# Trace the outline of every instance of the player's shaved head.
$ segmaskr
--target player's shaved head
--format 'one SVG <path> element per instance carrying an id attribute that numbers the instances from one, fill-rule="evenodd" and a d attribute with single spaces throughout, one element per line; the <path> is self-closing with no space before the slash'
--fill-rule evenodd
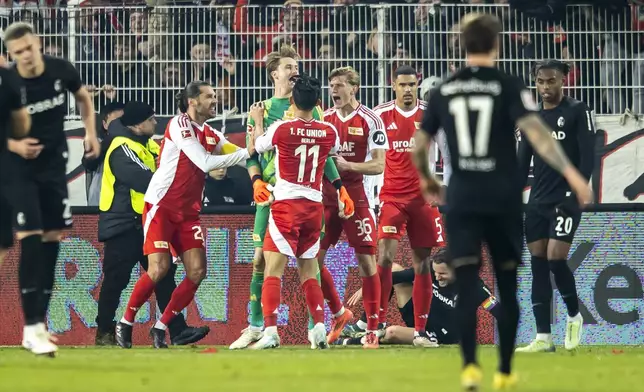
<path id="1" fill-rule="evenodd" d="M 303 111 L 312 111 L 319 103 L 321 96 L 321 85 L 320 81 L 305 74 L 301 74 L 294 82 L 293 91 L 293 102 L 297 107 L 299 109 Z"/>
<path id="2" fill-rule="evenodd" d="M 460 23 L 461 37 L 461 41 L 467 53 L 471 55 L 478 55 L 490 54 L 497 51 L 498 46 L 498 39 L 499 35 L 502 30 L 502 25 L 498 18 L 489 14 L 482 14 L 472 13 L 465 16 Z"/>

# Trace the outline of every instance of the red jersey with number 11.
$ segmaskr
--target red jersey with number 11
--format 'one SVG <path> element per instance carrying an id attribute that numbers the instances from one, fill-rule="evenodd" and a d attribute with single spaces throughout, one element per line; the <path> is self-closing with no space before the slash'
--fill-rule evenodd
<path id="1" fill-rule="evenodd" d="M 322 202 L 322 180 L 325 164 L 329 154 L 337 153 L 339 146 L 338 132 L 332 124 L 323 121 L 313 120 L 308 121 L 297 118 L 289 121 L 277 121 L 268 128 L 265 134 L 257 138 L 255 146 L 257 152 L 262 153 L 274 149 L 276 153 L 275 162 L 275 171 L 276 181 L 273 192 L 275 200 L 288 200 L 304 198 L 316 202 Z"/>
<path id="2" fill-rule="evenodd" d="M 417 100 L 416 106 L 409 111 L 404 111 L 396 105 L 394 100 L 374 108 L 374 112 L 379 115 L 383 122 L 389 142 L 389 148 L 386 153 L 383 185 L 380 191 L 379 197 L 380 201 L 388 201 L 405 202 L 421 196 L 419 177 L 415 166 L 412 160 L 412 152 L 415 145 L 414 134 L 420 127 L 427 104 L 424 100 Z"/>

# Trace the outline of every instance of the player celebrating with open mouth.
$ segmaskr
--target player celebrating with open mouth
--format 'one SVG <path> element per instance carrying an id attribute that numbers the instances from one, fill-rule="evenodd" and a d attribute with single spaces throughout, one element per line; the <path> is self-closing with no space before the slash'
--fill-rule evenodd
<path id="1" fill-rule="evenodd" d="M 356 98 L 360 84 L 360 75 L 351 67 L 343 67 L 332 70 L 329 75 L 330 91 L 335 106 L 325 112 L 325 120 L 333 124 L 339 133 L 341 147 L 336 158 L 336 164 L 341 174 L 342 181 L 355 205 L 355 215 L 349 220 L 342 220 L 338 213 L 339 208 L 335 188 L 326 180 L 323 188 L 326 230 L 318 258 L 321 271 L 321 282 L 324 295 L 334 316 L 334 321 L 328 339 L 329 344 L 338 338 L 346 324 L 352 320 L 353 314 L 343 307 L 330 273 L 324 265 L 324 258 L 329 247 L 337 243 L 343 230 L 347 236 L 350 245 L 355 250 L 363 285 L 363 302 L 367 317 L 367 332 L 375 332 L 378 327 L 378 314 L 380 303 L 380 282 L 376 267 L 376 223 L 374 211 L 374 193 L 364 175 L 377 175 L 383 173 L 385 162 L 385 152 L 389 147 L 382 120 L 370 109 L 361 104 Z M 378 342 L 373 333 L 367 333 L 369 339 L 364 343 L 364 348 L 378 348 Z"/>
<path id="2" fill-rule="evenodd" d="M 223 134 L 211 128 L 206 121 L 214 117 L 217 102 L 213 88 L 207 82 L 195 81 L 188 84 L 177 97 L 177 105 L 182 113 L 172 118 L 166 129 L 159 156 L 159 166 L 153 176 L 145 195 L 145 205 L 143 213 L 144 239 L 144 254 L 148 256 L 149 268 L 137 282 L 131 295 L 124 315 L 116 327 L 116 338 L 118 345 L 124 348 L 132 348 L 132 328 L 137 311 L 150 297 L 156 284 L 167 274 L 172 260 L 170 249 L 171 245 L 182 260 L 186 270 L 186 276 L 175 290 L 161 318 L 150 331 L 154 348 L 167 348 L 165 333 L 167 326 L 173 318 L 189 305 L 206 274 L 206 259 L 204 238 L 199 218 L 206 173 L 219 168 L 229 167 L 243 162 L 254 153 L 254 141 L 250 141 L 245 149 L 241 149 L 227 141 Z"/>
<path id="3" fill-rule="evenodd" d="M 295 82 L 292 99 L 295 105 L 295 120 L 274 122 L 266 132 L 256 139 L 258 153 L 275 150 L 275 171 L 276 181 L 273 194 L 275 200 L 270 207 L 269 225 L 265 240 L 264 250 L 266 259 L 265 278 L 262 293 L 262 307 L 266 326 L 263 336 L 252 348 L 257 350 L 280 347 L 280 340 L 277 330 L 277 309 L 280 303 L 281 280 L 288 256 L 296 257 L 308 309 L 315 322 L 309 338 L 319 349 L 328 348 L 324 323 L 324 299 L 320 285 L 316 278 L 318 269 L 317 258 L 320 246 L 320 235 L 324 210 L 322 203 L 322 172 L 317 169 L 323 165 L 329 155 L 337 152 L 339 148 L 338 132 L 332 124 L 313 119 L 313 110 L 320 102 L 321 91 L 320 82 L 302 74 Z M 353 214 L 352 208 L 345 208 L 343 212 L 347 217 Z"/>

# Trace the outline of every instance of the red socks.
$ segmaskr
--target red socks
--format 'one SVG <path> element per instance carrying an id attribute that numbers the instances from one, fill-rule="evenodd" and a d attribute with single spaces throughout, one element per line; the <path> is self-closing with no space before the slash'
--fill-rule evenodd
<path id="1" fill-rule="evenodd" d="M 270 276 L 264 278 L 262 289 L 261 304 L 262 302 L 262 310 L 264 318 L 264 323 L 265 327 L 277 327 L 277 309 L 280 304 L 281 281 L 279 277 Z"/>
<path id="2" fill-rule="evenodd" d="M 387 267 L 383 267 L 379 265 L 377 267 L 377 272 L 380 278 L 380 283 L 381 287 L 380 296 L 379 323 L 386 323 L 387 319 L 387 314 L 389 302 L 389 298 L 391 291 L 393 287 L 392 274 L 392 270 L 391 266 Z"/>
<path id="3" fill-rule="evenodd" d="M 131 324 L 133 323 L 137 312 L 144 303 L 148 301 L 154 290 L 156 283 L 151 279 L 147 273 L 144 273 L 139 279 L 135 285 L 134 289 L 129 299 L 123 318 Z"/>
<path id="4" fill-rule="evenodd" d="M 381 285 L 379 276 L 377 273 L 371 276 L 362 278 L 363 301 L 363 305 L 367 319 L 367 330 L 374 331 L 378 329 L 380 303 L 381 299 Z"/>
<path id="5" fill-rule="evenodd" d="M 432 278 L 430 273 L 422 274 L 423 275 L 416 274 L 413 282 L 412 297 L 414 308 L 415 331 L 421 332 L 425 331 L 427 321 L 430 309 L 432 297 Z"/>
<path id="6" fill-rule="evenodd" d="M 338 293 L 335 287 L 334 282 L 332 276 L 325 265 L 320 271 L 321 281 L 321 287 L 324 299 L 328 301 L 328 304 L 332 314 L 337 314 L 341 310 L 343 306 Z"/>
<path id="7" fill-rule="evenodd" d="M 199 286 L 186 277 L 174 291 L 168 304 L 160 320 L 160 322 L 167 326 L 172 320 L 177 315 L 186 307 L 191 303 Z"/>
<path id="8" fill-rule="evenodd" d="M 324 323 L 324 298 L 321 287 L 318 283 L 316 278 L 312 278 L 305 281 L 302 285 L 303 291 L 304 289 L 305 298 L 310 314 L 313 320 L 314 324 L 320 323 Z"/>

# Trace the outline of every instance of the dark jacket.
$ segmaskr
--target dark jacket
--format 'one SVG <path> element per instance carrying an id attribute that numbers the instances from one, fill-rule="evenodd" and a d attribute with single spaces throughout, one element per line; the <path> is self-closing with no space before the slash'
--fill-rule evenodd
<path id="1" fill-rule="evenodd" d="M 144 194 L 150 182 L 153 174 L 133 152 L 125 144 L 113 150 L 109 158 L 109 165 L 116 179 L 114 186 L 114 199 L 109 211 L 100 213 L 98 225 L 98 241 L 104 241 L 117 235 L 135 228 L 142 232 L 141 215 L 137 214 L 132 208 L 130 192 L 131 189 Z M 116 119 L 110 123 L 109 132 L 111 137 L 124 136 L 136 141 L 144 145 L 148 142 L 149 137 L 135 135 L 127 127 L 123 126 L 120 120 Z"/>
<path id="2" fill-rule="evenodd" d="M 228 168 L 226 177 L 221 180 L 215 180 L 209 177 L 206 180 L 203 202 L 203 206 L 240 205 L 251 205 L 253 192 L 252 186 L 248 175 L 246 169 L 236 166 Z"/>

